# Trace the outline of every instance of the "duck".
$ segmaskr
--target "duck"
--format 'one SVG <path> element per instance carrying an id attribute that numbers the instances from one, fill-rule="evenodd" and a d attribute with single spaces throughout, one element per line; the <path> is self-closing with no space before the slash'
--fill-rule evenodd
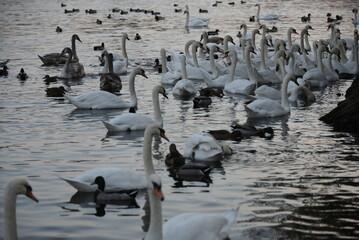
<path id="1" fill-rule="evenodd" d="M 155 21 L 165 20 L 165 17 L 163 16 L 155 15 Z"/>
<path id="2" fill-rule="evenodd" d="M 230 126 L 232 128 L 233 132 L 240 132 L 243 138 L 246 138 L 254 136 L 258 136 L 262 138 L 273 138 L 274 134 L 274 131 L 272 127 L 268 127 L 262 128 L 259 129 L 254 126 L 247 123 L 243 124 L 242 124 L 235 123 Z"/>
<path id="3" fill-rule="evenodd" d="M 139 191 L 138 189 L 118 189 L 114 188 L 109 190 L 105 190 L 106 182 L 103 176 L 97 176 L 94 181 L 91 185 L 97 184 L 97 189 L 94 193 L 94 202 L 95 202 L 99 204 L 118 204 L 122 205 L 125 204 L 129 205 L 134 203 L 137 195 Z"/>
<path id="4" fill-rule="evenodd" d="M 4 231 L 5 229 L 4 235 L 4 239 L 18 239 L 17 229 L 16 216 L 16 201 L 17 195 L 24 195 L 38 203 L 39 201 L 35 196 L 32 191 L 32 187 L 26 179 L 22 178 L 16 178 L 7 183 L 5 190 L 3 194 L 4 198 Z"/>
<path id="5" fill-rule="evenodd" d="M 58 78 L 57 76 L 53 76 L 45 75 L 43 79 L 44 79 L 44 83 L 48 85 L 48 84 L 52 83 L 57 82 Z"/>
<path id="6" fill-rule="evenodd" d="M 68 56 L 65 64 L 59 77 L 59 78 L 66 79 L 79 79 L 85 76 L 85 73 L 83 65 L 79 62 L 73 62 L 71 61 L 73 54 L 71 48 L 67 47 L 65 47 L 61 53 L 63 55 L 68 54 Z"/>
<path id="7" fill-rule="evenodd" d="M 57 25 L 56 32 L 58 33 L 62 32 L 62 28 L 58 26 Z"/>
<path id="8" fill-rule="evenodd" d="M 103 120 L 103 123 L 109 132 L 123 132 L 123 131 L 127 132 L 136 131 L 142 131 L 146 129 L 146 127 L 154 123 L 158 124 L 163 125 L 163 118 L 161 112 L 159 98 L 159 94 L 163 95 L 166 99 L 168 97 L 165 90 L 162 85 L 158 85 L 153 88 L 152 95 L 152 99 L 154 115 L 154 118 L 144 114 L 134 113 L 128 113 L 122 114 L 114 118 L 107 122 Z"/>
<path id="9" fill-rule="evenodd" d="M 175 97 L 182 98 L 189 98 L 193 96 L 197 93 L 197 89 L 195 85 L 192 80 L 187 79 L 186 61 L 186 57 L 182 54 L 180 57 L 181 61 L 182 71 L 182 79 L 177 82 L 174 86 L 172 90 L 172 92 Z"/>
<path id="10" fill-rule="evenodd" d="M 231 132 L 227 130 L 222 129 L 224 130 L 209 130 L 205 132 L 207 132 L 211 135 L 217 140 L 228 140 L 237 141 L 241 141 L 243 137 L 240 131 L 233 131 Z"/>
<path id="11" fill-rule="evenodd" d="M 196 180 L 197 179 L 208 178 L 210 173 L 212 169 L 209 165 L 201 163 L 188 162 L 187 163 L 185 158 L 177 149 L 176 144 L 172 143 L 171 143 L 169 147 L 170 152 L 166 155 L 165 159 L 165 163 L 172 176 L 174 176 L 176 180 L 187 180 L 189 175 L 190 176 L 197 176 Z"/>
<path id="12" fill-rule="evenodd" d="M 97 10 L 91 9 L 86 9 L 85 12 L 89 14 L 96 14 L 97 12 Z"/>
<path id="13" fill-rule="evenodd" d="M 105 49 L 105 45 L 103 41 L 101 44 L 102 45 L 94 46 L 94 51 L 103 51 Z"/>
<path id="14" fill-rule="evenodd" d="M 47 88 L 45 89 L 47 97 L 64 97 L 64 95 L 67 91 L 66 90 L 63 86 L 59 86 L 61 87 L 57 87 Z"/>
<path id="15" fill-rule="evenodd" d="M 220 31 L 218 30 L 220 29 L 217 29 L 213 31 L 209 31 L 207 32 L 208 36 L 214 35 L 218 35 Z"/>
<path id="16" fill-rule="evenodd" d="M 200 213 L 190 212 L 181 214 L 171 218 L 164 225 L 162 222 L 162 208 L 161 203 L 164 199 L 164 195 L 162 191 L 162 183 L 161 179 L 157 174 L 154 168 L 152 160 L 152 138 L 157 135 L 161 135 L 164 130 L 162 129 L 160 125 L 155 124 L 147 127 L 145 131 L 145 135 L 143 149 L 143 158 L 147 182 L 147 188 L 150 206 L 150 225 L 144 240 L 164 240 L 203 239 L 208 239 L 209 236 L 213 239 L 224 239 L 229 237 L 230 230 L 231 226 L 235 223 L 239 207 L 229 210 L 222 214 L 206 213 Z"/>
<path id="17" fill-rule="evenodd" d="M 134 38 L 134 40 L 141 40 L 141 37 L 137 32 Z"/>
<path id="18" fill-rule="evenodd" d="M 195 133 L 188 138 L 185 144 L 185 149 L 184 156 L 194 161 L 209 161 L 207 162 L 216 161 L 222 159 L 224 153 L 222 147 L 217 141 L 211 134 L 204 132 L 200 132 L 202 133 Z"/>
<path id="19" fill-rule="evenodd" d="M 155 62 L 155 65 L 153 66 L 154 70 L 158 72 L 158 73 L 162 73 L 162 64 L 160 64 L 160 61 L 157 57 L 154 62 Z"/>
<path id="20" fill-rule="evenodd" d="M 185 9 L 184 14 L 186 14 L 186 22 L 185 27 L 188 28 L 208 27 L 209 21 L 209 19 L 208 18 L 196 17 L 190 18 L 189 15 L 189 9 L 188 5 L 185 6 L 186 10 Z"/>
<path id="21" fill-rule="evenodd" d="M 62 65 L 66 63 L 66 56 L 65 56 L 60 53 L 50 53 L 42 56 L 38 55 L 43 64 L 43 66 L 53 66 Z M 74 62 L 78 62 L 79 60 L 76 49 L 76 40 L 82 43 L 82 42 L 77 34 L 73 34 L 71 38 L 71 47 L 73 55 L 73 59 L 70 61 Z"/>
<path id="22" fill-rule="evenodd" d="M 96 24 L 102 25 L 100 24 L 102 24 L 102 20 L 98 19 L 96 20 Z"/>
<path id="23" fill-rule="evenodd" d="M 200 7 L 199 12 L 200 13 L 208 13 L 208 10 L 204 9 L 201 9 Z"/>
<path id="24" fill-rule="evenodd" d="M 79 109 L 117 109 L 134 107 L 137 108 L 137 99 L 134 82 L 137 75 L 140 75 L 147 78 L 144 69 L 137 67 L 133 69 L 129 78 L 129 92 L 131 97 L 130 102 L 126 102 L 126 101 L 114 94 L 110 93 L 106 91 L 94 91 L 88 92 L 83 94 L 78 97 L 69 96 L 67 93 L 63 96 Z"/>
<path id="25" fill-rule="evenodd" d="M 301 21 L 304 23 L 312 21 L 311 20 L 311 15 L 309 12 L 307 16 L 303 16 L 301 17 Z"/>
<path id="26" fill-rule="evenodd" d="M 8 76 L 8 68 L 5 64 L 3 67 L 4 68 L 0 70 L 0 76 Z"/>
<path id="27" fill-rule="evenodd" d="M 21 67 L 19 74 L 18 72 L 17 78 L 21 80 L 25 80 L 29 77 L 28 76 L 24 69 L 22 68 Z"/>
<path id="28" fill-rule="evenodd" d="M 199 89 L 199 95 L 202 96 L 213 96 L 221 98 L 224 96 L 223 90 L 220 88 L 204 87 L 206 88 L 203 88 Z"/>
<path id="29" fill-rule="evenodd" d="M 107 53 L 109 52 L 105 51 L 105 64 L 104 68 L 106 68 L 105 73 L 102 74 L 100 80 L 100 90 L 107 91 L 111 93 L 118 93 L 121 91 L 122 87 L 122 83 L 121 79 L 118 74 L 114 73 L 113 70 L 113 57 L 112 53 Z"/>
<path id="30" fill-rule="evenodd" d="M 288 86 L 288 82 L 291 80 L 295 81 L 295 74 L 292 72 L 288 72 L 284 78 L 281 88 L 281 93 L 282 97 L 281 99 L 281 103 L 271 99 L 257 99 L 245 105 L 245 109 L 247 113 L 247 118 L 269 118 L 278 117 L 286 115 L 290 113 L 290 108 L 288 96 L 287 91 Z"/>

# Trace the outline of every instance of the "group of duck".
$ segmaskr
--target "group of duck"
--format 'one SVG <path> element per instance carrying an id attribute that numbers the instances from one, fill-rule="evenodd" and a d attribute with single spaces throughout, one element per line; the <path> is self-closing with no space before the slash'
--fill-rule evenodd
<path id="1" fill-rule="evenodd" d="M 61 89 L 63 96 L 76 107 L 82 109 L 130 109 L 130 112 L 121 114 L 107 122 L 102 122 L 108 131 L 144 131 L 143 154 L 145 174 L 114 168 L 95 168 L 74 178 L 61 177 L 80 192 L 95 192 L 94 200 L 105 205 L 107 197 L 114 193 L 127 201 L 135 198 L 139 189 L 147 189 L 150 198 L 151 214 L 150 226 L 145 239 L 199 239 L 203 238 L 224 239 L 229 236 L 230 227 L 235 223 L 238 207 L 223 214 L 211 214 L 189 213 L 179 215 L 169 220 L 162 226 L 161 201 L 165 200 L 161 188 L 161 178 L 157 175 L 153 166 L 151 149 L 154 135 L 169 141 L 163 128 L 164 122 L 159 103 L 159 95 L 169 98 L 164 86 L 173 85 L 172 92 L 177 99 L 192 99 L 199 104 L 203 101 L 210 101 L 211 97 L 222 97 L 225 93 L 245 95 L 251 100 L 244 105 L 249 118 L 268 118 L 284 116 L 290 114 L 291 104 L 307 105 L 313 103 L 315 99 L 312 89 L 324 87 L 345 77 L 349 78 L 359 73 L 358 54 L 358 31 L 354 30 L 351 38 L 342 38 L 340 31 L 334 24 L 328 26 L 331 31 L 329 39 L 314 40 L 311 47 L 308 40 L 310 30 L 315 30 L 308 24 L 299 33 L 293 27 L 287 28 L 287 39 L 275 39 L 269 34 L 264 24 L 248 33 L 247 24 L 241 24 L 242 33 L 238 36 L 240 44 L 236 45 L 232 37 L 228 35 L 223 37 L 216 36 L 220 30 L 213 34 L 203 33 L 200 41 L 190 40 L 184 45 L 184 54 L 172 52 L 169 59 L 164 48 L 160 50 L 162 71 L 160 83 L 152 88 L 153 118 L 136 112 L 138 103 L 135 88 L 135 78 L 139 75 L 147 78 L 144 70 L 140 67 L 133 68 L 129 77 L 129 88 L 130 100 L 126 101 L 117 94 L 123 90 L 120 75 L 127 73 L 129 64 L 126 48 L 127 33 L 123 33 L 121 39 L 122 54 L 111 53 L 108 49 L 103 49 L 100 62 L 104 64 L 99 83 L 99 90 L 91 91 L 77 97 L 68 95 L 64 88 Z M 165 163 L 172 174 L 177 178 L 183 179 L 187 176 L 202 176 L 207 179 L 212 168 L 206 163 L 218 160 L 231 151 L 223 140 L 239 141 L 245 137 L 257 136 L 267 138 L 273 137 L 274 133 L 270 127 L 262 129 L 249 125 L 232 124 L 232 131 L 222 130 L 211 130 L 194 134 L 186 141 L 184 154 L 180 153 L 174 143 L 170 143 L 169 152 L 166 156 Z M 64 65 L 59 77 L 44 76 L 44 81 L 48 83 L 63 79 L 78 79 L 85 76 L 84 66 L 80 63 L 76 50 L 76 41 L 82 42 L 78 35 L 74 34 L 71 39 L 71 47 L 64 48 L 61 53 L 55 53 L 39 56 L 44 66 Z M 5 192 L 5 239 L 16 237 L 15 202 L 16 194 L 24 194 L 34 200 L 38 201 L 32 193 L 32 188 L 26 180 L 16 179 L 9 183 Z M 201 21 L 203 26 L 209 23 L 205 20 L 189 18 L 187 5 L 186 27 L 190 27 Z M 300 35 L 300 42 L 292 42 L 292 34 Z M 200 80 L 207 88 L 197 89 L 196 85 Z M 260 47 L 257 47 L 256 35 L 261 35 Z M 201 96 L 195 97 L 199 91 Z"/>

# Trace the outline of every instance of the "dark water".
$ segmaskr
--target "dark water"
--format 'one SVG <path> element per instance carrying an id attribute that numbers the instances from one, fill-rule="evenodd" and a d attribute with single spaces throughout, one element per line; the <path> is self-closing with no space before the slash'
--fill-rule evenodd
<path id="1" fill-rule="evenodd" d="M 47 98 L 42 78 L 47 74 L 58 75 L 62 69 L 57 67 L 43 67 L 37 56 L 52 52 L 58 52 L 70 44 L 71 35 L 77 33 L 83 42 L 77 45 L 78 55 L 88 75 L 79 82 L 60 82 L 52 86 L 67 85 L 71 95 L 77 95 L 99 88 L 99 74 L 101 70 L 94 47 L 104 41 L 110 51 L 120 52 L 120 35 L 126 31 L 132 40 L 126 44 L 130 62 L 130 69 L 138 65 L 144 68 L 149 79 L 138 78 L 136 85 L 139 101 L 139 112 L 152 115 L 151 95 L 152 87 L 160 82 L 160 75 L 153 70 L 152 66 L 162 47 L 169 52 L 183 51 L 184 44 L 191 39 L 198 39 L 203 30 L 184 30 L 184 13 L 174 13 L 173 1 L 68 1 L 66 9 L 79 8 L 79 13 L 65 15 L 60 1 L 13 1 L 3 0 L 0 6 L 1 31 L 0 44 L 1 60 L 9 59 L 9 77 L 0 77 L 1 91 L 0 100 L 1 122 L 0 128 L 1 136 L 0 193 L 3 193 L 5 183 L 11 179 L 19 176 L 28 178 L 40 203 L 36 204 L 24 197 L 18 197 L 18 231 L 21 239 L 142 239 L 148 226 L 149 215 L 145 192 L 140 192 L 137 198 L 137 205 L 128 207 L 109 205 L 96 216 L 95 204 L 85 201 L 89 196 L 80 195 L 70 186 L 57 177 L 62 176 L 73 177 L 88 169 L 107 166 L 142 171 L 142 134 L 121 134 L 109 135 L 101 122 L 121 114 L 123 110 L 78 110 L 66 101 Z M 231 231 L 231 239 L 359 239 L 359 213 L 358 148 L 352 135 L 345 133 L 333 132 L 331 128 L 317 119 L 334 108 L 343 97 L 337 93 L 344 93 L 353 80 L 343 80 L 333 85 L 314 92 L 318 100 L 310 107 L 292 107 L 290 117 L 253 122 L 257 127 L 272 126 L 276 135 L 273 139 L 251 138 L 239 142 L 226 142 L 235 150 L 234 154 L 223 159 L 213 170 L 210 176 L 213 183 L 191 182 L 176 183 L 168 174 L 163 159 L 168 152 L 169 142 L 154 142 L 154 163 L 158 173 L 162 178 L 166 199 L 163 203 L 164 220 L 186 211 L 219 212 L 241 205 L 237 220 Z M 194 133 L 210 129 L 228 129 L 233 120 L 244 124 L 247 120 L 243 105 L 246 98 L 226 95 L 223 99 L 215 99 L 210 109 L 192 109 L 192 101 L 181 101 L 174 98 L 168 87 L 169 99 L 160 98 L 167 135 L 183 153 L 186 139 Z M 329 37 L 326 21 L 326 13 L 342 15 L 344 20 L 339 26 L 344 36 L 351 37 L 354 28 L 350 21 L 356 1 L 302 1 L 261 1 L 263 13 L 271 11 L 281 16 L 279 21 L 265 23 L 270 27 L 274 25 L 280 30 L 272 37 L 285 37 L 287 28 L 293 26 L 299 31 L 306 25 L 300 21 L 300 17 L 310 12 L 312 17 L 311 41 Z M 257 27 L 257 23 L 249 23 L 248 18 L 256 13 L 255 2 L 230 6 L 226 0 L 216 8 L 212 7 L 213 1 L 176 1 L 180 8 L 189 3 L 191 15 L 198 15 L 198 8 L 209 9 L 210 30 L 220 29 L 222 37 L 227 34 L 235 36 L 241 23 L 246 22 L 250 30 Z M 167 18 L 163 21 L 155 21 L 154 16 L 142 13 L 130 13 L 124 16 L 114 12 L 112 20 L 106 18 L 114 6 L 122 9 L 139 8 L 155 10 Z M 26 82 L 19 82 L 16 76 L 22 66 L 30 77 Z M 128 97 L 127 86 L 128 76 L 123 76 L 124 88 L 124 98 Z M 85 14 L 85 9 L 98 9 L 97 14 L 91 15 Z M 139 42 L 133 39 L 137 32 L 143 37 Z M 55 33 L 56 26 L 64 28 L 62 33 Z M 0 226 L 4 225 L 2 209 L 0 215 Z M 103 20 L 102 26 L 95 23 L 97 18 Z M 203 87 L 205 83 L 197 83 L 198 87 Z M 0 236 L 4 233 L 1 227 Z"/>

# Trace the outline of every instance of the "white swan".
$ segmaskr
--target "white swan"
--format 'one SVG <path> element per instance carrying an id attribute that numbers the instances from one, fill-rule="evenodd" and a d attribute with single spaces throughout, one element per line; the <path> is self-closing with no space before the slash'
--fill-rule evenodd
<path id="1" fill-rule="evenodd" d="M 282 81 L 276 74 L 276 73 L 269 69 L 266 65 L 266 51 L 267 39 L 265 38 L 260 39 L 261 54 L 260 58 L 261 57 L 259 73 L 265 82 L 272 83 L 281 83 Z"/>
<path id="2" fill-rule="evenodd" d="M 167 68 L 167 64 L 166 51 L 163 47 L 160 52 L 161 56 L 162 68 L 162 73 L 160 82 L 163 84 L 173 85 L 177 84 L 175 83 L 180 80 L 182 76 L 181 72 L 177 71 L 174 71 Z"/>
<path id="3" fill-rule="evenodd" d="M 68 56 L 65 64 L 59 77 L 59 78 L 70 79 L 76 79 L 81 78 L 85 76 L 85 73 L 83 65 L 79 62 L 73 62 L 71 61 L 73 54 L 71 49 L 67 47 L 65 48 L 64 48 L 61 54 L 63 55 L 68 54 Z"/>
<path id="4" fill-rule="evenodd" d="M 98 186 L 91 185 L 95 180 L 97 176 L 101 176 L 105 179 L 106 185 L 105 190 L 109 190 L 113 188 L 132 189 L 144 189 L 148 186 L 146 177 L 148 173 L 148 169 L 153 168 L 151 147 L 152 147 L 152 135 L 158 135 L 165 139 L 169 141 L 160 125 L 156 124 L 152 124 L 146 128 L 144 135 L 143 150 L 143 156 L 145 171 L 145 175 L 144 173 L 121 169 L 111 167 L 95 168 L 88 171 L 74 178 L 59 177 L 81 192 L 95 192 Z"/>
<path id="5" fill-rule="evenodd" d="M 56 65 L 65 64 L 67 58 L 63 55 L 60 54 L 62 53 L 50 53 L 43 56 L 38 55 L 38 56 L 43 63 L 43 65 L 47 66 Z M 73 34 L 71 38 L 71 47 L 73 55 L 72 58 L 72 62 L 78 62 L 79 60 L 76 49 L 76 40 L 79 40 L 77 41 L 82 42 L 77 34 Z"/>
<path id="6" fill-rule="evenodd" d="M 192 159 L 198 161 L 216 161 L 220 160 L 223 156 L 223 149 L 222 147 L 213 136 L 208 133 L 203 132 L 201 133 L 196 133 L 189 137 L 186 142 L 185 144 L 185 148 L 184 157 Z"/>
<path id="7" fill-rule="evenodd" d="M 321 87 L 326 86 L 328 85 L 328 81 L 324 72 L 324 66 L 322 60 L 323 56 L 323 52 L 325 51 L 329 52 L 328 48 L 324 45 L 322 45 L 318 48 L 317 53 L 317 65 L 318 67 L 313 68 L 308 71 L 303 75 L 303 79 L 306 83 L 308 86 L 317 87 Z"/>
<path id="8" fill-rule="evenodd" d="M 259 16 L 260 10 L 260 4 L 258 4 L 254 5 L 258 7 L 257 14 L 257 16 L 256 14 L 258 20 L 276 20 L 280 17 L 278 15 L 270 13 L 271 14 L 266 14 L 262 16 Z"/>
<path id="9" fill-rule="evenodd" d="M 233 49 L 230 53 L 232 60 L 231 67 L 232 65 L 231 71 L 228 76 L 228 78 L 225 84 L 224 89 L 226 92 L 237 94 L 247 94 L 249 95 L 253 93 L 256 88 L 257 84 L 257 83 L 248 79 L 238 78 L 234 79 L 235 71 L 237 64 L 237 54 Z M 246 48 L 245 57 L 246 59 L 250 57 L 250 52 L 253 48 Z M 251 60 L 246 60 L 249 61 Z"/>
<path id="10" fill-rule="evenodd" d="M 123 33 L 121 37 L 121 45 L 122 55 L 117 53 L 113 53 L 114 58 L 112 59 L 115 61 L 123 62 L 124 65 L 127 69 L 128 63 L 128 57 L 126 47 L 126 40 L 130 40 L 127 33 Z M 114 63 L 114 65 L 115 67 L 117 63 Z M 115 72 L 117 73 L 116 70 Z"/>
<path id="11" fill-rule="evenodd" d="M 182 79 L 178 81 L 175 85 L 172 90 L 173 95 L 179 97 L 189 97 L 193 96 L 197 93 L 197 89 L 193 82 L 187 78 L 186 59 L 187 58 L 183 55 L 180 56 L 181 61 L 182 71 Z"/>
<path id="12" fill-rule="evenodd" d="M 16 201 L 17 195 L 23 194 L 37 202 L 38 202 L 37 198 L 33 195 L 31 186 L 29 184 L 26 179 L 14 179 L 9 182 L 6 186 L 4 193 L 4 228 L 5 232 L 4 237 L 5 240 L 14 240 L 18 239 L 17 233 L 16 212 Z"/>
<path id="13" fill-rule="evenodd" d="M 209 19 L 208 18 L 196 17 L 190 18 L 189 15 L 189 10 L 188 5 L 185 6 L 186 10 L 185 9 L 184 14 L 186 14 L 186 22 L 185 27 L 187 28 L 194 27 L 192 28 L 200 27 L 198 28 L 204 27 L 208 27 L 209 21 Z"/>
<path id="14" fill-rule="evenodd" d="M 335 56 L 339 57 L 340 53 L 339 49 L 335 47 L 333 49 L 332 48 L 328 57 L 328 64 L 329 65 L 325 66 L 324 71 L 326 77 L 328 81 L 328 82 L 332 82 L 339 81 L 339 75 L 335 70 L 333 67 L 332 60 L 333 56 Z"/>
<path id="15" fill-rule="evenodd" d="M 103 121 L 103 125 L 104 124 L 108 131 L 112 132 L 121 131 L 128 131 L 145 130 L 147 126 L 151 124 L 156 123 L 163 126 L 163 118 L 161 112 L 159 98 L 159 94 L 162 94 L 166 98 L 168 98 L 165 89 L 160 85 L 158 85 L 153 88 L 152 95 L 152 101 L 154 113 L 154 118 L 144 114 L 134 113 L 125 113 L 118 116 L 112 119 L 108 122 Z"/>
<path id="16" fill-rule="evenodd" d="M 245 104 L 245 109 L 247 113 L 247 117 L 250 118 L 258 118 L 277 117 L 289 114 L 290 112 L 290 108 L 288 96 L 287 91 L 288 86 L 288 82 L 291 80 L 295 80 L 295 76 L 294 73 L 287 73 L 287 74 L 283 80 L 283 82 L 281 88 L 281 104 L 276 101 L 271 99 L 257 99 L 246 105 Z"/>
<path id="17" fill-rule="evenodd" d="M 66 94 L 64 97 L 70 101 L 75 106 L 80 109 L 105 109 L 124 108 L 137 107 L 137 98 L 135 90 L 135 86 L 134 83 L 136 75 L 141 75 L 146 78 L 147 78 L 143 69 L 138 67 L 133 69 L 129 78 L 129 90 L 131 98 L 131 101 L 129 102 L 124 101 L 123 99 L 114 94 L 110 93 L 106 91 L 93 91 L 83 94 L 78 97 L 73 97 Z"/>

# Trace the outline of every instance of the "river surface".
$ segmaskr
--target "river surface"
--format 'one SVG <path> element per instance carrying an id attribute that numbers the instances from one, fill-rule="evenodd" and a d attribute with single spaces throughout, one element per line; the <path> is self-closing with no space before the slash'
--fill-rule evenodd
<path id="1" fill-rule="evenodd" d="M 146 192 L 140 192 L 135 206 L 108 205 L 96 216 L 95 204 L 79 194 L 58 176 L 73 177 L 87 170 L 98 167 L 115 167 L 143 172 L 142 151 L 143 137 L 141 133 L 109 134 L 100 120 L 108 120 L 128 110 L 76 110 L 70 102 L 46 97 L 46 86 L 42 79 L 46 74 L 59 75 L 62 67 L 43 67 L 37 55 L 60 51 L 70 44 L 71 35 L 77 33 L 83 42 L 77 44 L 78 55 L 87 75 L 80 81 L 59 82 L 50 86 L 64 85 L 75 96 L 98 89 L 101 67 L 93 47 L 104 42 L 109 51 L 120 53 L 120 36 L 126 31 L 131 40 L 126 43 L 130 62 L 129 70 L 138 65 L 145 69 L 148 79 L 139 76 L 135 83 L 138 96 L 138 112 L 152 115 L 151 92 L 153 86 L 159 84 L 161 75 L 153 69 L 154 60 L 160 56 L 160 49 L 165 48 L 168 53 L 183 51 L 185 42 L 192 39 L 199 40 L 202 29 L 184 29 L 185 15 L 173 11 L 189 4 L 191 14 L 210 18 L 209 30 L 220 29 L 220 37 L 228 34 L 235 38 L 241 24 L 246 22 L 250 30 L 259 26 L 247 20 L 256 13 L 255 1 L 247 1 L 244 5 L 237 1 L 233 7 L 225 1 L 212 8 L 213 0 L 186 1 L 124 0 L 66 1 L 67 7 L 61 7 L 61 1 L 29 0 L 2 0 L 0 6 L 1 12 L 0 61 L 9 60 L 9 77 L 0 77 L 0 132 L 1 136 L 0 151 L 0 238 L 3 238 L 3 195 L 5 183 L 16 177 L 27 177 L 40 202 L 36 203 L 20 195 L 17 202 L 18 232 L 20 239 L 32 240 L 47 239 L 143 239 L 148 228 L 149 214 Z M 359 239 L 359 164 L 358 143 L 352 134 L 336 132 L 318 119 L 336 106 L 353 80 L 342 80 L 334 85 L 315 91 L 317 101 L 309 107 L 292 107 L 289 117 L 251 122 L 258 127 L 271 126 L 275 132 L 274 138 L 268 139 L 254 137 L 237 142 L 225 142 L 236 152 L 215 165 L 210 175 L 211 183 L 192 181 L 177 182 L 170 176 L 163 161 L 170 143 L 156 140 L 153 150 L 155 168 L 162 179 L 165 198 L 162 206 L 164 220 L 188 211 L 220 213 L 240 205 L 237 221 L 232 228 L 230 236 L 232 240 L 255 239 Z M 194 133 L 212 129 L 229 129 L 233 120 L 244 124 L 247 120 L 244 108 L 245 97 L 225 95 L 222 99 L 213 98 L 213 104 L 207 109 L 194 109 L 191 100 L 186 101 L 173 98 L 171 87 L 166 86 L 170 99 L 160 98 L 166 134 L 182 153 L 186 140 Z M 285 38 L 288 27 L 293 26 L 299 32 L 305 25 L 299 18 L 308 13 L 312 14 L 310 42 L 328 37 L 326 13 L 344 16 L 339 26 L 344 38 L 353 36 L 352 7 L 359 7 L 357 1 L 279 1 L 261 1 L 261 13 L 272 12 L 280 15 L 280 20 L 264 23 L 269 27 L 276 26 L 279 31 L 272 36 Z M 166 20 L 156 21 L 153 15 L 135 12 L 124 15 L 110 12 L 115 7 L 126 10 L 137 8 L 159 11 Z M 22 67 L 30 77 L 22 83 L 15 77 Z M 122 98 L 128 98 L 128 75 L 121 77 L 124 85 Z M 80 8 L 80 13 L 64 14 L 64 9 Z M 96 14 L 86 14 L 85 9 L 98 9 Z M 208 14 L 198 14 L 198 8 L 208 9 Z M 138 41 L 132 40 L 137 32 L 143 38 Z M 56 26 L 62 27 L 63 33 L 55 33 Z M 204 82 L 196 82 L 197 87 L 204 87 Z M 96 19 L 102 19 L 103 25 L 96 24 Z M 107 19 L 109 13 L 114 17 Z"/>

